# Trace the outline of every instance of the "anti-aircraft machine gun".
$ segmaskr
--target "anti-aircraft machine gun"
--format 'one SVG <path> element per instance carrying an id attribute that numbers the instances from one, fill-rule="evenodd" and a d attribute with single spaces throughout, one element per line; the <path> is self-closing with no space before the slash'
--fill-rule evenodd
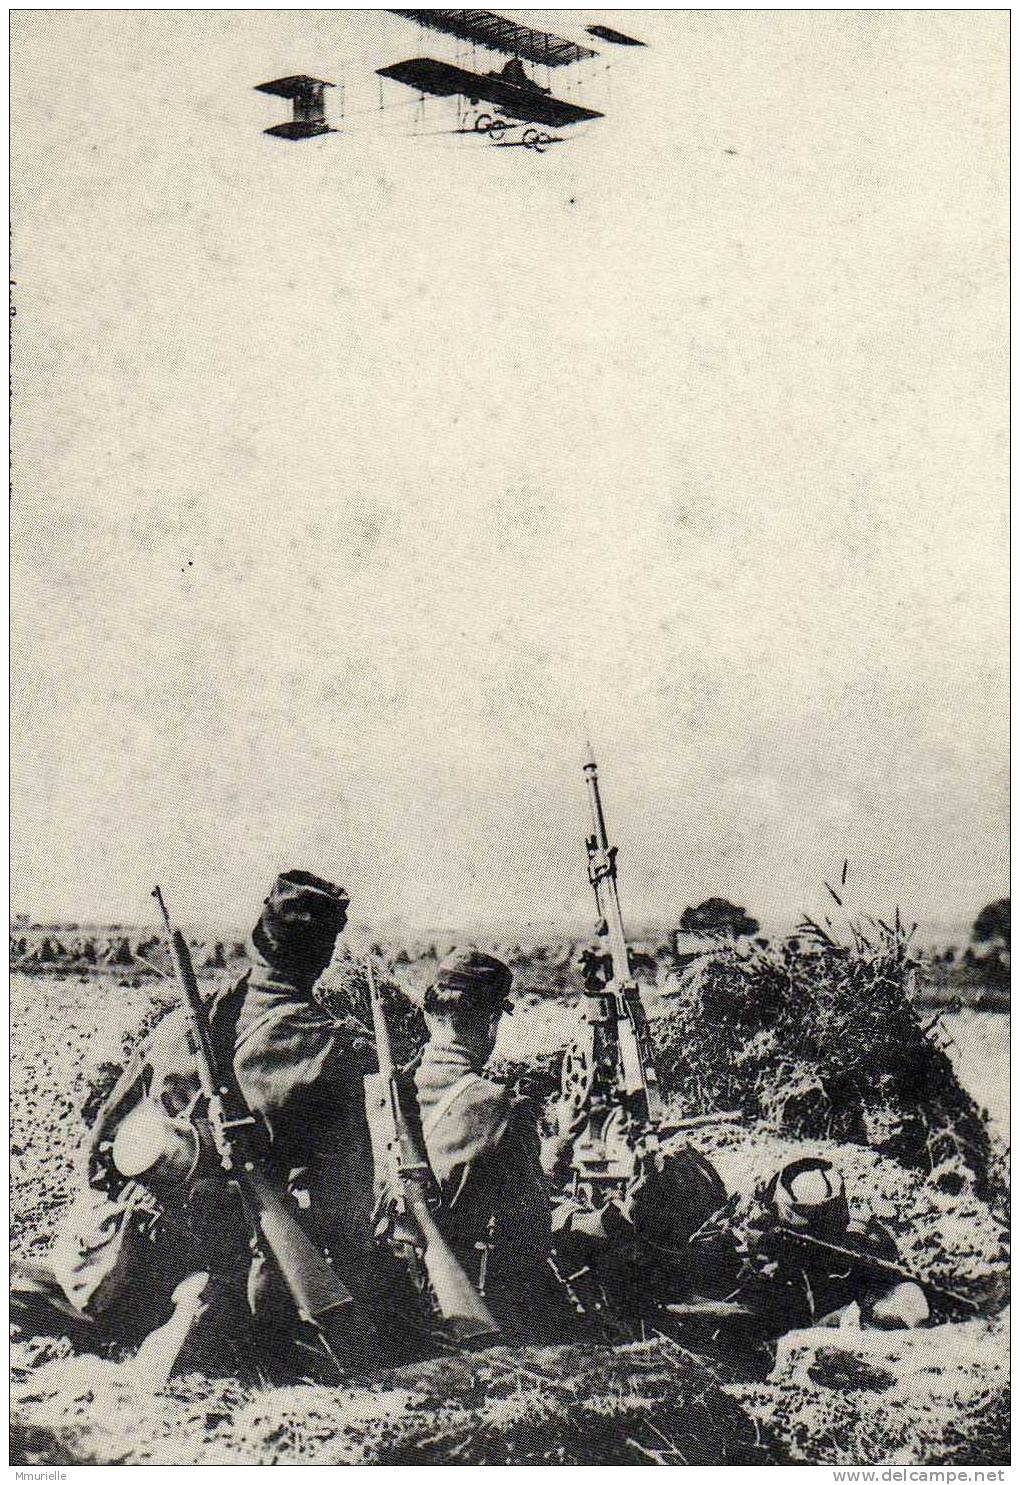
<path id="1" fill-rule="evenodd" d="M 551 1264 L 579 1314 L 614 1314 L 626 1328 L 642 1304 L 651 1303 L 674 1259 L 684 1252 L 703 1221 L 726 1200 L 726 1191 L 715 1170 L 695 1148 L 672 1140 L 675 1134 L 732 1117 L 708 1114 L 677 1118 L 666 1111 L 646 1018 L 625 937 L 617 887 L 617 850 L 609 844 L 595 761 L 590 749 L 584 765 L 593 829 L 586 841 L 589 873 L 599 913 L 598 936 L 608 940 L 608 953 L 586 955 L 583 1027 L 563 1057 L 558 1132 L 569 1143 L 570 1192 L 576 1206 L 565 1231 L 611 1240 L 586 1258 L 578 1251 L 579 1266 L 574 1273 L 561 1272 L 559 1260 Z M 614 1278 L 614 1242 L 638 1245 Z"/>
<path id="2" fill-rule="evenodd" d="M 586 975 L 583 1028 L 564 1056 L 561 1081 L 562 1101 L 574 1132 L 573 1165 L 575 1194 L 596 1209 L 624 1191 L 642 1156 L 655 1154 L 665 1133 L 663 1102 L 646 1020 L 638 987 L 632 975 L 617 886 L 617 847 L 610 846 L 599 788 L 597 764 L 590 748 L 584 766 L 593 830 L 586 842 L 589 878 L 595 894 L 599 918 L 597 933 L 608 940 L 612 974 L 606 983 L 596 972 Z"/>

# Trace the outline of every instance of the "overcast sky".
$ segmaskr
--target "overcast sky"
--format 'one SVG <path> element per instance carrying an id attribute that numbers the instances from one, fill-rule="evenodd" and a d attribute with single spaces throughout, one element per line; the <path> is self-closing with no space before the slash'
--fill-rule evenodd
<path id="1" fill-rule="evenodd" d="M 552 82 L 608 116 L 542 157 L 439 134 L 412 138 L 416 108 L 378 110 L 376 65 L 447 49 L 382 12 L 19 11 L 13 19 L 15 363 L 13 904 L 41 915 L 143 918 L 157 878 L 182 918 L 249 919 L 276 868 L 304 865 L 347 883 L 358 916 L 466 926 L 480 919 L 548 920 L 588 914 L 581 756 L 587 731 L 598 754 L 629 915 L 668 914 L 718 891 L 767 916 L 810 910 L 847 855 L 860 903 L 928 918 L 967 916 L 1006 888 L 1006 12 L 529 12 L 576 39 L 598 17 L 649 41 Z M 252 85 L 301 70 L 345 85 L 350 132 L 292 145 L 260 132 L 287 112 Z M 453 106 L 434 103 L 420 128 L 448 128 Z M 391 83 L 384 102 L 414 101 Z"/>

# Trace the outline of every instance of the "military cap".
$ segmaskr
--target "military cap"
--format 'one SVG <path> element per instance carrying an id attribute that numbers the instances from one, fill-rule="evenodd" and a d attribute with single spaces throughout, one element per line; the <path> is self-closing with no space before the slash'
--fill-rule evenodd
<path id="1" fill-rule="evenodd" d="M 252 934 L 256 948 L 271 961 L 289 955 L 302 941 L 333 942 L 346 924 L 349 897 L 344 889 L 306 871 L 292 870 L 279 874 L 264 902 L 263 910 Z"/>
<path id="2" fill-rule="evenodd" d="M 438 965 L 435 981 L 425 991 L 424 1006 L 426 1013 L 451 1016 L 455 1019 L 472 1021 L 479 1015 L 490 1017 L 509 1007 L 506 997 L 512 982 L 511 971 L 501 961 L 474 948 L 461 948 L 449 953 Z"/>
<path id="3" fill-rule="evenodd" d="M 438 965 L 435 984 L 437 989 L 477 995 L 480 999 L 497 1000 L 507 993 L 512 983 L 512 973 L 502 961 L 475 948 L 454 949 Z"/>

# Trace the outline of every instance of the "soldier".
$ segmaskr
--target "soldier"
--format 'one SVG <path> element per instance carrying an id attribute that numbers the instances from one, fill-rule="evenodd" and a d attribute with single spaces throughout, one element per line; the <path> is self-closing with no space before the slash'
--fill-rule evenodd
<path id="1" fill-rule="evenodd" d="M 534 1341 L 560 1338 L 583 1329 L 599 1335 L 607 1324 L 635 1324 L 665 1298 L 684 1299 L 695 1283 L 686 1243 L 700 1223 L 725 1201 L 726 1192 L 713 1168 L 692 1150 L 635 1164 L 634 1176 L 622 1198 L 591 1211 L 568 1195 L 560 1195 L 577 1131 L 569 1118 L 560 1121 L 560 1133 L 540 1141 L 534 1109 L 485 1071 L 503 1014 L 510 1012 L 511 972 L 497 959 L 471 948 L 456 951 L 443 960 L 423 1002 L 429 1038 L 414 1075 L 426 1151 L 443 1199 L 437 1222 L 469 1275 L 484 1276 L 485 1300 L 510 1337 Z"/>
<path id="2" fill-rule="evenodd" d="M 857 1323 L 866 1328 L 911 1328 L 929 1319 L 929 1304 L 922 1285 L 903 1269 L 895 1239 L 872 1212 L 852 1215 L 847 1199 L 843 1176 L 831 1161 L 811 1155 L 786 1164 L 756 1194 L 748 1247 L 765 1267 L 742 1284 L 742 1297 L 752 1305 L 769 1335 L 775 1336 L 794 1328 L 834 1323 L 848 1306 L 857 1305 Z"/>
<path id="3" fill-rule="evenodd" d="M 276 1336 L 286 1324 L 283 1291 L 260 1255 L 247 1252 L 247 1225 L 219 1171 L 210 1171 L 188 1118 L 199 1087 L 185 1014 L 176 1009 L 164 1017 L 136 1052 L 103 1106 L 85 1148 L 83 1188 L 65 1218 L 52 1254 L 56 1278 L 71 1305 L 106 1334 L 134 1343 L 167 1319 L 176 1287 L 191 1273 L 206 1269 L 221 1297 L 222 1331 L 243 1351 L 246 1325 Z M 354 1292 L 371 1283 L 372 1165 L 361 1083 L 365 1062 L 353 1029 L 329 1016 L 312 997 L 312 987 L 331 959 L 337 937 L 345 926 L 348 898 L 344 890 L 304 871 L 289 871 L 276 879 L 252 934 L 253 965 L 236 984 L 211 998 L 210 1029 L 223 1066 L 232 1065 L 241 1092 L 265 1132 L 267 1157 L 264 1172 L 280 1192 L 289 1192 L 302 1224 L 319 1246 L 335 1254 L 338 1269 Z"/>
<path id="4" fill-rule="evenodd" d="M 476 949 L 461 949 L 450 954 L 439 964 L 435 980 L 424 995 L 424 1014 L 430 1036 L 413 1075 L 426 1151 L 443 1200 L 436 1221 L 465 1271 L 477 1281 L 490 1308 L 509 1338 L 553 1338 L 570 1326 L 570 1310 L 549 1265 L 552 1241 L 549 1191 L 542 1168 L 537 1124 L 531 1108 L 484 1070 L 495 1046 L 501 1016 L 512 1009 L 508 997 L 512 974 L 503 962 Z"/>

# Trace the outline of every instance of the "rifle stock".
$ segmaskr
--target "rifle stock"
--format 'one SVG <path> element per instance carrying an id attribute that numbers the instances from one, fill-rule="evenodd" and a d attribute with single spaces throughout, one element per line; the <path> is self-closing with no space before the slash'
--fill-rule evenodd
<path id="1" fill-rule="evenodd" d="M 353 1296 L 286 1207 L 280 1196 L 257 1168 L 244 1171 L 243 1184 L 251 1198 L 258 1229 L 281 1275 L 300 1318 L 319 1327 L 325 1318 L 354 1304 Z"/>
<path id="2" fill-rule="evenodd" d="M 424 1197 L 413 1192 L 408 1199 L 408 1209 L 422 1236 L 423 1248 L 421 1257 L 436 1304 L 447 1328 L 457 1340 L 466 1343 L 498 1335 L 500 1328 L 481 1296 L 465 1272 L 440 1231 Z"/>

